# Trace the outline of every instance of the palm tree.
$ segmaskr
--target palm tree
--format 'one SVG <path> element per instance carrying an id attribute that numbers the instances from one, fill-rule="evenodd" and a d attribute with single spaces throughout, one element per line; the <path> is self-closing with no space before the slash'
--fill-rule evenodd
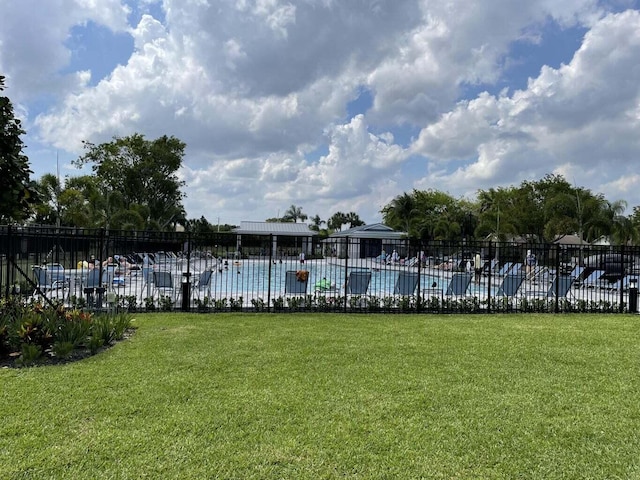
<path id="1" fill-rule="evenodd" d="M 640 232 L 630 217 L 622 215 L 618 215 L 614 219 L 612 231 L 612 239 L 616 244 L 621 245 L 637 244 L 640 239 Z"/>
<path id="2" fill-rule="evenodd" d="M 360 219 L 358 215 L 354 212 L 350 212 L 345 216 L 346 221 L 350 224 L 351 228 L 359 226 L 365 225 L 365 222 Z"/>
<path id="3" fill-rule="evenodd" d="M 284 213 L 283 218 L 287 220 L 291 220 L 295 223 L 297 223 L 298 218 L 303 222 L 309 217 L 302 212 L 302 207 L 298 207 L 292 204 Z"/>
<path id="4" fill-rule="evenodd" d="M 335 231 L 340 231 L 344 224 L 348 223 L 348 221 L 345 214 L 341 212 L 335 212 L 329 219 L 327 223 L 328 229 Z"/>
<path id="5" fill-rule="evenodd" d="M 326 223 L 323 219 L 322 221 L 320 217 L 317 213 L 315 216 L 311 217 L 310 221 L 311 220 L 312 224 L 309 228 L 315 231 L 320 231 L 322 224 L 326 224 Z"/>
<path id="6" fill-rule="evenodd" d="M 381 212 L 383 215 L 383 222 L 387 225 L 395 229 L 410 233 L 414 217 L 418 213 L 416 209 L 417 205 L 414 196 L 406 193 L 396 197 L 389 204 L 383 208 Z"/>
<path id="7" fill-rule="evenodd" d="M 43 202 L 35 207 L 36 215 L 35 219 L 36 223 L 54 224 L 60 227 L 62 214 L 62 207 L 60 201 L 61 194 L 63 190 L 59 178 L 55 175 L 49 173 L 43 175 L 36 183 L 37 187 Z"/>

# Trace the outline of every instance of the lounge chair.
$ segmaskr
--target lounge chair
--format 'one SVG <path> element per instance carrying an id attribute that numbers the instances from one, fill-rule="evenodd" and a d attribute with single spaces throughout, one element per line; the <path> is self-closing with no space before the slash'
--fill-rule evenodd
<path id="1" fill-rule="evenodd" d="M 173 304 L 176 302 L 176 290 L 174 285 L 173 276 L 171 272 L 167 271 L 153 271 L 153 296 L 157 293 L 159 297 L 163 296 L 167 296 L 171 298 Z"/>
<path id="2" fill-rule="evenodd" d="M 212 270 L 206 270 L 201 272 L 197 280 L 192 287 L 192 289 L 198 299 L 200 299 L 203 292 L 205 292 L 205 297 L 211 297 Z"/>
<path id="3" fill-rule="evenodd" d="M 512 267 L 508 272 L 508 274 L 516 275 L 521 273 L 523 268 L 523 264 L 521 263 L 517 263 L 512 266 Z"/>
<path id="4" fill-rule="evenodd" d="M 105 284 L 106 277 L 100 268 L 96 268 L 89 270 L 86 279 L 83 284 L 83 292 L 86 298 L 87 304 L 89 308 L 102 308 L 103 304 L 103 297 L 106 291 Z"/>
<path id="5" fill-rule="evenodd" d="M 304 270 L 297 271 L 285 271 L 285 296 L 296 295 L 306 295 L 308 282 L 308 271 Z"/>
<path id="6" fill-rule="evenodd" d="M 411 258 L 406 260 L 403 265 L 406 267 L 412 267 L 418 264 L 418 259 L 417 257 L 413 257 Z"/>
<path id="7" fill-rule="evenodd" d="M 498 276 L 503 276 L 507 274 L 513 266 L 515 264 L 512 262 L 505 262 L 501 268 L 500 268 L 496 274 Z"/>
<path id="8" fill-rule="evenodd" d="M 625 291 L 629 289 L 630 285 L 630 280 L 635 279 L 637 285 L 638 281 L 638 274 L 629 274 L 624 276 L 614 283 L 610 285 L 610 289 L 614 291 Z"/>
<path id="9" fill-rule="evenodd" d="M 543 266 L 535 266 L 532 271 L 526 274 L 526 280 L 536 282 L 542 281 L 549 273 L 548 268 Z"/>
<path id="10" fill-rule="evenodd" d="M 468 289 L 473 277 L 473 273 L 454 273 L 447 288 L 446 293 L 447 296 L 462 296 L 466 295 Z"/>
<path id="11" fill-rule="evenodd" d="M 57 269 L 55 272 L 56 274 L 54 279 L 54 272 L 48 268 L 40 266 L 34 266 L 33 269 L 34 280 L 36 284 L 36 288 L 33 293 L 34 296 L 41 292 L 43 295 L 63 287 L 64 285 L 64 280 L 60 281 L 57 274 Z"/>
<path id="12" fill-rule="evenodd" d="M 573 277 L 575 281 L 579 281 L 581 276 L 586 268 L 583 266 L 576 265 L 572 270 L 569 275 Z"/>
<path id="13" fill-rule="evenodd" d="M 587 276 L 582 283 L 582 287 L 591 288 L 599 286 L 599 282 L 600 278 L 604 275 L 605 271 L 604 270 L 596 269 Z"/>
<path id="14" fill-rule="evenodd" d="M 485 262 L 485 263 L 482 268 L 482 273 L 487 276 L 490 272 L 493 276 L 493 274 L 497 273 L 496 270 L 499 264 L 499 260 L 495 259 L 493 259 L 489 262 Z"/>
<path id="15" fill-rule="evenodd" d="M 496 295 L 499 296 L 512 297 L 516 295 L 522 284 L 524 280 L 525 276 L 521 273 L 517 273 L 515 274 L 509 274 L 504 277 L 502 283 L 499 288 Z"/>
<path id="16" fill-rule="evenodd" d="M 419 279 L 419 274 L 416 272 L 412 272 L 400 271 L 397 278 L 394 288 L 394 295 L 406 296 L 410 296 L 414 295 Z"/>
<path id="17" fill-rule="evenodd" d="M 349 295 L 364 295 L 367 293 L 370 283 L 372 275 L 370 271 L 366 270 L 355 270 L 350 272 L 347 282 L 346 289 L 346 293 Z"/>
<path id="18" fill-rule="evenodd" d="M 569 292 L 575 280 L 573 276 L 567 275 L 557 275 L 553 280 L 547 292 L 546 296 L 548 297 L 565 298 Z"/>

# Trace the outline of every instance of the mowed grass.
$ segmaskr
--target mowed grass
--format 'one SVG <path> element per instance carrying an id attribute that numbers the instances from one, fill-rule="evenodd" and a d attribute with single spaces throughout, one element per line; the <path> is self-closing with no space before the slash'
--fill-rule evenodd
<path id="1" fill-rule="evenodd" d="M 364 479 L 455 478 L 587 479 L 640 478 L 640 317 L 628 315 L 315 315 L 151 314 L 136 316 L 137 334 L 98 356 L 63 366 L 0 371 L 0 479 L 44 478 L 287 479 L 360 478 Z"/>

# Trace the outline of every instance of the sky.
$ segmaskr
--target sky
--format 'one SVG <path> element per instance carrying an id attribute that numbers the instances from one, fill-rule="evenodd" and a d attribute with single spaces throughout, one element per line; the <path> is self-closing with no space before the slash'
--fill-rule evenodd
<path id="1" fill-rule="evenodd" d="M 83 152 L 83 141 L 100 143 L 139 132 L 150 139 L 173 135 L 188 145 L 179 175 L 185 184 L 187 218 L 205 217 L 210 223 L 233 224 L 282 216 L 290 205 L 300 206 L 305 214 L 327 219 L 336 212 L 356 212 L 365 223 L 380 222 L 380 210 L 396 196 L 415 190 L 439 189 L 457 198 L 474 199 L 479 189 L 515 186 L 560 173 L 571 183 L 628 203 L 629 210 L 640 203 L 640 0 L 195 0 L 0 0 L 0 74 L 6 76 L 6 91 L 27 133 L 23 136 L 34 177 L 58 172 L 62 178 L 87 173 L 71 165 Z"/>

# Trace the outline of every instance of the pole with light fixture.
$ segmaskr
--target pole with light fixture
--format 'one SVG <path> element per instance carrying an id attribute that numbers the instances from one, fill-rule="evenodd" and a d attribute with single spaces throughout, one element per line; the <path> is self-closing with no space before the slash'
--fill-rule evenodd
<path id="1" fill-rule="evenodd" d="M 629 281 L 629 311 L 632 313 L 638 313 L 638 291 L 637 278 L 630 278 Z"/>

